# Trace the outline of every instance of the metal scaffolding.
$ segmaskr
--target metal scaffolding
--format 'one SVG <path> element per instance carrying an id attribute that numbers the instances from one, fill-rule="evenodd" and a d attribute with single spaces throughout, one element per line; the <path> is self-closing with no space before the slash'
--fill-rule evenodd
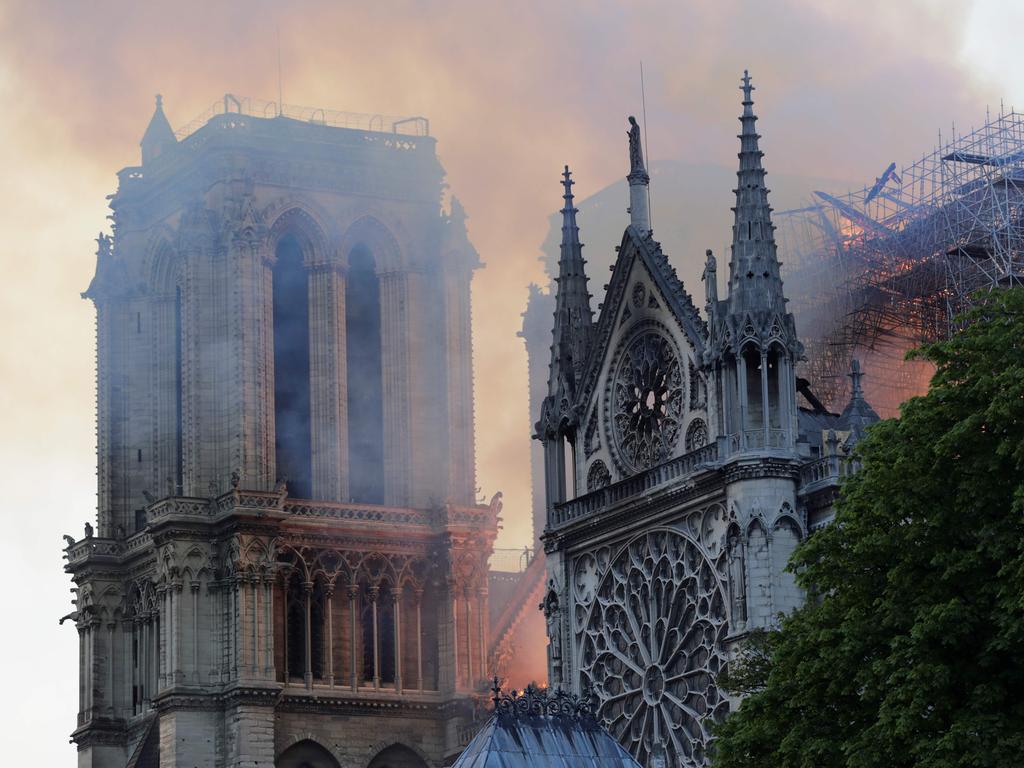
<path id="1" fill-rule="evenodd" d="M 956 319 L 978 293 L 1000 286 L 1024 284 L 1024 115 L 1012 111 L 987 120 L 982 128 L 940 144 L 936 150 L 898 172 L 894 162 L 870 185 L 841 197 L 817 190 L 806 207 L 775 213 L 788 293 L 808 353 L 803 374 L 824 402 L 840 408 L 850 357 L 860 356 L 869 375 L 868 396 L 881 415 L 894 415 L 901 401 L 925 390 L 930 372 L 926 364 L 904 361 L 905 351 L 922 343 L 948 337 L 956 328 Z"/>

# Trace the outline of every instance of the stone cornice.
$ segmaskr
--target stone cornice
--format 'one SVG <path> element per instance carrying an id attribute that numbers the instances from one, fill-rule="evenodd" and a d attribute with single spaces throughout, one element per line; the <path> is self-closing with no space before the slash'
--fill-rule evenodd
<path id="1" fill-rule="evenodd" d="M 545 552 L 549 553 L 570 548 L 581 542 L 590 542 L 610 532 L 619 532 L 624 529 L 653 523 L 659 517 L 668 513 L 675 513 L 684 505 L 695 505 L 708 498 L 725 495 L 725 484 L 721 469 L 716 467 L 709 468 L 682 479 L 675 483 L 662 486 L 642 495 L 634 495 L 619 501 L 605 509 L 577 520 L 561 528 L 547 530 L 543 537 Z"/>
<path id="2" fill-rule="evenodd" d="M 119 719 L 95 718 L 76 729 L 71 735 L 71 740 L 78 745 L 79 749 L 92 746 L 123 746 L 126 740 L 127 732 L 125 721 Z"/>

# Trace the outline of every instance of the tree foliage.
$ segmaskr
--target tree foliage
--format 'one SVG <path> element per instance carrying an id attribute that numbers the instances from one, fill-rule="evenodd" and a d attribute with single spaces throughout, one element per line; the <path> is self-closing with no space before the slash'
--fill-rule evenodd
<path id="1" fill-rule="evenodd" d="M 856 449 L 863 468 L 844 484 L 834 523 L 801 543 L 789 565 L 810 597 L 765 642 L 771 656 L 760 664 L 763 686 L 717 729 L 714 768 L 974 768 L 1024 766 L 1024 289 L 997 291 L 967 316 L 964 330 L 948 341 L 927 346 L 917 353 L 937 366 L 928 394 L 903 404 L 900 419 L 879 422 Z"/>

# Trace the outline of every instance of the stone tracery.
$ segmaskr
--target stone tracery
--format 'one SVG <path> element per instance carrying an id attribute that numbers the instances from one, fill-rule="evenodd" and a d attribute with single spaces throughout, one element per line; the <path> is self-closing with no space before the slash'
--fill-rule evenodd
<path id="1" fill-rule="evenodd" d="M 601 556 L 586 555 L 577 565 L 576 595 L 581 604 L 592 601 L 578 630 L 580 640 L 580 685 L 590 687 L 598 701 L 598 717 L 641 763 L 647 761 L 656 744 L 664 744 L 670 765 L 702 766 L 708 742 L 710 721 L 725 716 L 729 705 L 715 684 L 715 677 L 726 661 L 724 642 L 728 630 L 727 609 L 719 566 L 713 563 L 695 541 L 676 532 L 662 529 L 640 535 L 623 548 L 597 580 L 593 572 Z"/>
<path id="2" fill-rule="evenodd" d="M 679 359 L 671 343 L 659 333 L 646 332 L 633 339 L 626 347 L 620 357 L 612 386 L 612 396 L 614 444 L 620 459 L 632 470 L 647 468 L 669 457 L 678 441 L 684 406 L 683 375 Z"/>

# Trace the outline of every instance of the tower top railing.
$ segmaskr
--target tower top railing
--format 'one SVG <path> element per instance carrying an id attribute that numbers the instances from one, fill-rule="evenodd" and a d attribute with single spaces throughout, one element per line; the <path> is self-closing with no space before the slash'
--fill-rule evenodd
<path id="1" fill-rule="evenodd" d="M 421 116 L 401 116 L 348 112 L 303 106 L 225 94 L 222 100 L 218 100 L 192 120 L 174 132 L 179 142 L 197 131 L 218 115 L 237 114 L 260 118 L 284 117 L 312 124 L 372 132 L 390 133 L 414 136 L 429 136 L 429 120 Z"/>

